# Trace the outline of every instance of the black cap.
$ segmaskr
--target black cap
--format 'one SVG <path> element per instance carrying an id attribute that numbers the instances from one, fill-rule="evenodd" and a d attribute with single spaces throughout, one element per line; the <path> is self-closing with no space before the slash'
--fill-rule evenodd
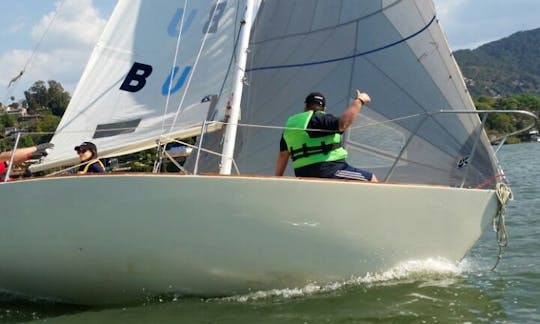
<path id="1" fill-rule="evenodd" d="M 97 154 L 97 149 L 96 145 L 91 142 L 84 142 L 78 146 L 77 146 L 73 149 L 78 152 L 81 150 L 89 150 L 95 154 Z"/>
<path id="2" fill-rule="evenodd" d="M 322 107 L 325 107 L 326 105 L 325 97 L 321 93 L 317 92 L 312 92 L 306 97 L 305 102 L 306 105 L 314 104 L 318 105 Z"/>

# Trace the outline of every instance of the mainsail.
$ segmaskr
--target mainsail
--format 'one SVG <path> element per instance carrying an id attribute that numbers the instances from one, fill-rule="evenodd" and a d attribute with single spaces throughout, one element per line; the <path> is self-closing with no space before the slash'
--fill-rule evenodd
<path id="1" fill-rule="evenodd" d="M 247 83 L 242 102 L 242 124 L 282 127 L 289 115 L 302 111 L 304 98 L 309 92 L 320 91 L 327 96 L 328 112 L 338 116 L 348 104 L 356 88 L 369 92 L 373 103 L 364 108 L 347 136 L 350 164 L 375 171 L 381 181 L 434 184 L 475 187 L 487 181 L 492 188 L 497 175 L 497 168 L 487 138 L 483 132 L 479 117 L 475 114 L 437 113 L 441 110 L 474 112 L 475 108 L 437 20 L 433 4 L 430 0 L 310 1 L 273 0 L 264 2 L 259 10 L 251 38 Z M 242 127 L 238 139 L 236 161 L 242 174 L 272 174 L 282 128 L 272 131 L 262 127 Z"/>
<path id="2" fill-rule="evenodd" d="M 0 289 L 22 295 L 81 304 L 114 304 L 165 295 L 221 296 L 270 289 L 301 287 L 315 282 L 325 285 L 388 270 L 404 261 L 443 258 L 456 262 L 461 260 L 496 217 L 500 247 L 505 239 L 503 206 L 511 195 L 504 183 L 491 190 L 499 174 L 479 119 L 437 21 L 431 0 L 267 0 L 262 3 L 251 31 L 249 56 L 235 156 L 241 174 L 272 175 L 286 117 L 302 110 L 305 94 L 316 90 L 326 94 L 330 114 L 340 115 L 356 87 L 368 92 L 373 100 L 346 136 L 350 163 L 376 172 L 378 179 L 399 184 L 286 177 L 117 173 L 36 178 L 0 183 L 2 213 L 0 219 Z M 87 139 L 96 143 L 102 155 L 116 155 L 153 146 L 165 136 L 182 137 L 200 133 L 204 120 L 222 120 L 228 103 L 239 101 L 232 92 L 230 71 L 245 69 L 232 58 L 238 38 L 245 40 L 252 2 L 217 0 L 178 1 L 120 0 L 92 57 L 54 138 L 55 148 L 40 169 L 71 163 L 74 146 Z M 201 157 L 200 170 L 217 171 L 220 158 L 206 151 L 191 157 Z M 223 134 L 216 132 L 199 137 L 199 144 L 218 153 Z M 26 194 L 33 200 L 23 206 L 11 203 Z M 231 112 L 227 126 L 237 122 Z M 243 82 L 240 72 L 233 79 Z M 328 204 L 313 204 L 324 199 Z"/>
<path id="3" fill-rule="evenodd" d="M 205 0 L 197 1 L 162 1 L 120 0 L 117 5 L 102 36 L 95 48 L 69 105 L 52 140 L 56 147 L 42 164 L 33 167 L 34 171 L 76 162 L 73 147 L 84 141 L 92 141 L 97 145 L 101 156 L 119 155 L 156 146 L 156 142 L 164 135 L 170 138 L 192 136 L 199 133 L 200 125 L 216 107 L 225 108 L 230 96 L 230 90 L 226 89 L 230 75 L 235 43 L 242 16 L 238 13 L 241 1 L 230 0 L 226 1 Z"/>

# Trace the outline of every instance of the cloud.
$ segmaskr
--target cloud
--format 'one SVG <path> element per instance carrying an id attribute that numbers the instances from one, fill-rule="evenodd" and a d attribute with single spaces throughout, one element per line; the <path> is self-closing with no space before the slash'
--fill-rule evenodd
<path id="1" fill-rule="evenodd" d="M 469 4 L 469 0 L 434 0 L 435 5 L 438 19 L 444 31 L 450 40 L 462 39 L 455 36 L 459 31 L 462 21 L 460 21 L 460 15 L 459 13 L 464 11 Z M 450 42 L 452 47 L 461 46 L 454 42 Z"/>
<path id="2" fill-rule="evenodd" d="M 106 19 L 99 16 L 99 13 L 93 5 L 91 0 L 65 0 L 55 20 L 55 11 L 45 14 L 32 29 L 31 35 L 33 44 L 40 44 L 35 54 L 32 49 L 15 49 L 0 55 L 0 66 L 6 67 L 0 77 L 0 101 L 5 100 L 6 96 L 14 95 L 18 99 L 22 99 L 22 93 L 38 80 L 56 80 L 62 83 L 66 90 L 73 92 L 94 45 L 97 41 L 106 23 Z M 25 73 L 16 86 L 6 90 L 9 81 L 26 66 Z M 60 5 L 61 1 L 57 1 L 56 8 Z M 39 42 L 45 33 L 44 41 Z"/>
<path id="3" fill-rule="evenodd" d="M 459 12 L 462 8 L 466 6 L 469 0 L 434 0 L 435 5 L 438 17 L 444 23 L 445 21 L 449 23 L 453 21 L 453 17 L 457 17 L 456 12 Z"/>
<path id="4" fill-rule="evenodd" d="M 539 26 L 538 19 L 538 13 L 540 9 L 540 1 L 536 0 L 514 0 L 510 1 L 504 0 L 434 0 L 440 21 L 443 28 L 451 42 L 453 49 L 468 48 L 474 48 L 485 43 L 499 39 L 508 36 L 517 31 L 522 30 L 530 30 Z"/>
<path id="5" fill-rule="evenodd" d="M 24 22 L 17 22 L 7 26 L 4 32 L 7 34 L 14 34 L 23 30 L 25 26 Z"/>
<path id="6" fill-rule="evenodd" d="M 10 80 L 19 74 L 22 69 L 27 62 L 27 58 L 31 56 L 32 52 L 28 50 L 13 50 L 0 56 L 0 66 L 6 67 L 5 72 L 0 77 L 0 86 L 3 91 L 0 94 L 0 101 L 6 101 L 5 97 L 15 96 L 18 99 L 23 99 L 23 93 L 35 82 L 39 80 L 47 81 L 54 80 L 60 81 L 65 89 L 72 93 L 77 83 L 89 54 L 88 52 L 82 52 L 77 49 L 62 48 L 52 51 L 34 53 L 31 63 L 27 66 L 24 74 L 17 83 L 9 88 L 7 86 Z"/>
<path id="7" fill-rule="evenodd" d="M 80 48 L 81 46 L 90 47 L 94 45 L 106 23 L 105 19 L 99 16 L 99 12 L 93 6 L 91 0 L 66 0 L 55 19 L 55 11 L 45 15 L 41 20 L 32 30 L 31 36 L 37 43 L 42 36 L 46 31 L 46 42 L 43 42 L 43 49 L 50 49 L 56 47 L 73 47 Z M 54 18 L 55 20 L 47 32 L 47 29 Z M 56 2 L 57 9 L 61 2 Z"/>

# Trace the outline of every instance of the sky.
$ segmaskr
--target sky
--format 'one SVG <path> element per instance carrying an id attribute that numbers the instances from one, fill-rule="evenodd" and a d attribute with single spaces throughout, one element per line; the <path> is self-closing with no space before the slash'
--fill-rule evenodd
<path id="1" fill-rule="evenodd" d="M 0 0 L 1 25 L 0 30 L 0 102 L 10 104 L 12 95 L 17 100 L 23 99 L 23 92 L 38 80 L 55 80 L 61 83 L 68 92 L 73 93 L 92 50 L 116 3 L 116 0 Z M 452 49 L 473 49 L 485 43 L 505 37 L 519 31 L 540 28 L 540 0 L 433 0 L 437 9 L 437 15 Z M 9 82 L 25 68 L 25 73 L 14 86 L 8 87 Z M 42 37 L 50 24 L 52 26 L 41 41 Z M 55 11 L 62 4 L 56 16 Z"/>

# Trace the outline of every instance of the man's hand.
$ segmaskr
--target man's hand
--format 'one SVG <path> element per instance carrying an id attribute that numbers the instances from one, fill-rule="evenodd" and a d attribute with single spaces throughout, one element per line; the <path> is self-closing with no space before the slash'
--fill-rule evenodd
<path id="1" fill-rule="evenodd" d="M 357 89 L 356 91 L 356 95 L 352 102 L 350 103 L 348 107 L 342 114 L 339 121 L 339 131 L 343 132 L 352 125 L 357 115 L 362 108 L 362 106 L 371 102 L 371 99 L 369 95 Z"/>
<path id="2" fill-rule="evenodd" d="M 36 152 L 41 151 L 45 151 L 46 149 L 53 148 L 54 146 L 54 144 L 50 143 L 41 143 L 43 144 L 38 144 L 36 147 Z"/>
<path id="3" fill-rule="evenodd" d="M 43 143 L 36 146 L 36 150 L 35 152 L 31 154 L 29 158 L 34 159 L 39 159 L 48 155 L 47 149 L 55 147 L 54 146 L 54 144 L 50 143 Z"/>
<path id="4" fill-rule="evenodd" d="M 39 159 L 48 155 L 49 154 L 45 151 L 37 151 L 33 153 L 28 157 L 31 159 Z"/>
<path id="5" fill-rule="evenodd" d="M 366 93 L 359 91 L 361 90 L 356 89 L 356 95 L 355 100 L 360 100 L 363 105 L 368 104 L 372 101 L 371 100 L 370 96 Z"/>

